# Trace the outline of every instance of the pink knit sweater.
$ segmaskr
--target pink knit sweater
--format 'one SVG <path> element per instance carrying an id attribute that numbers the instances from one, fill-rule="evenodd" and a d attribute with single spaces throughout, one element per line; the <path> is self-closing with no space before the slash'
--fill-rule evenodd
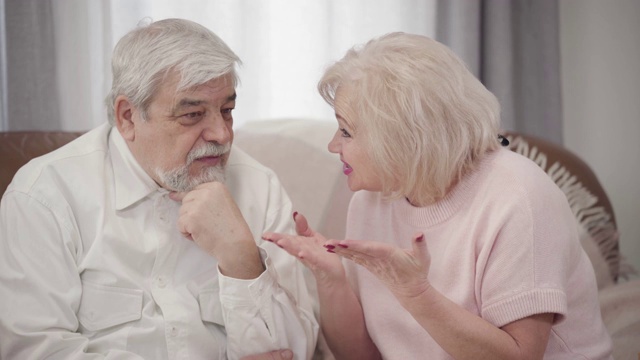
<path id="1" fill-rule="evenodd" d="M 579 242 L 576 221 L 562 192 L 538 166 L 529 160 L 508 150 L 501 149 L 486 157 L 474 172 L 465 177 L 444 199 L 433 205 L 421 208 L 414 207 L 405 200 L 385 201 L 379 193 L 361 191 L 355 194 L 350 205 L 347 223 L 347 238 L 375 240 L 410 249 L 412 235 L 419 231 L 424 233 L 432 261 L 429 276 L 432 285 L 452 301 L 498 327 L 534 314 L 556 313 L 544 359 L 611 359 L 611 341 L 602 322 L 598 301 L 596 282 L 592 266 Z M 382 284 L 362 267 L 346 261 L 348 275 L 362 304 L 369 333 L 385 359 L 446 359 L 451 358 L 411 316 Z"/>

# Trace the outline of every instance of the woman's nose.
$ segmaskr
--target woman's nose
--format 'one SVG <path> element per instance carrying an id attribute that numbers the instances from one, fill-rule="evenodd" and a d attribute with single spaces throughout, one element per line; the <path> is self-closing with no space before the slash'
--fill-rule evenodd
<path id="1" fill-rule="evenodd" d="M 328 144 L 328 151 L 332 153 L 340 153 L 341 149 L 340 138 L 339 130 L 338 132 L 337 130 L 332 139 Z"/>

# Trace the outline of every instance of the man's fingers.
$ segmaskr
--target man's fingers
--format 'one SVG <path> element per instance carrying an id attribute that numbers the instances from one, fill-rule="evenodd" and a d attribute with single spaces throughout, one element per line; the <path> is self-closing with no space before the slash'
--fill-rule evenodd
<path id="1" fill-rule="evenodd" d="M 170 192 L 168 197 L 175 201 L 181 202 L 184 197 L 186 196 L 187 192 Z"/>
<path id="2" fill-rule="evenodd" d="M 184 218 L 180 217 L 177 222 L 177 227 L 179 232 L 186 238 L 190 240 L 193 240 L 191 233 L 187 227 Z"/>

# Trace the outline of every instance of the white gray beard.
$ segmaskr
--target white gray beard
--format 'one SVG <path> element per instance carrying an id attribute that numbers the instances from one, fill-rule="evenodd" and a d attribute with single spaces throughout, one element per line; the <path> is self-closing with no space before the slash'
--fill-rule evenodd
<path id="1" fill-rule="evenodd" d="M 156 174 L 162 185 L 171 190 L 182 192 L 186 192 L 190 191 L 197 186 L 204 183 L 217 181 L 218 182 L 224 182 L 225 178 L 225 169 L 223 164 L 212 167 L 208 167 L 203 169 L 200 174 L 190 177 L 188 168 L 198 158 L 210 156 L 220 156 L 230 151 L 230 144 L 223 145 L 219 145 L 212 143 L 207 143 L 206 145 L 191 151 L 188 155 L 186 164 L 168 171 L 158 168 L 155 171 Z"/>
<path id="2" fill-rule="evenodd" d="M 197 186 L 204 183 L 217 181 L 218 182 L 224 182 L 225 178 L 224 166 L 218 165 L 220 166 L 210 167 L 203 169 L 201 173 L 193 177 L 189 177 L 188 166 L 184 166 L 168 171 L 157 169 L 156 174 L 163 185 L 171 190 L 182 192 L 186 192 L 190 191 Z"/>

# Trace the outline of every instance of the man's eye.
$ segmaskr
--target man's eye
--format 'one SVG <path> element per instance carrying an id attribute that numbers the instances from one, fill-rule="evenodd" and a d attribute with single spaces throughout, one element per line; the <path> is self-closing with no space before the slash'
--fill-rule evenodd
<path id="1" fill-rule="evenodd" d="M 229 108 L 225 108 L 221 109 L 221 114 L 224 120 L 228 122 L 229 122 L 233 121 L 233 117 L 232 112 L 234 109 L 233 107 Z"/>
<path id="2" fill-rule="evenodd" d="M 351 137 L 350 133 L 343 128 L 338 129 L 341 131 L 342 135 L 342 137 L 347 137 L 347 138 Z"/>
<path id="3" fill-rule="evenodd" d="M 204 116 L 204 112 L 200 111 L 195 111 L 197 112 L 193 112 L 187 113 L 181 116 L 182 118 L 192 122 L 198 121 Z"/>

